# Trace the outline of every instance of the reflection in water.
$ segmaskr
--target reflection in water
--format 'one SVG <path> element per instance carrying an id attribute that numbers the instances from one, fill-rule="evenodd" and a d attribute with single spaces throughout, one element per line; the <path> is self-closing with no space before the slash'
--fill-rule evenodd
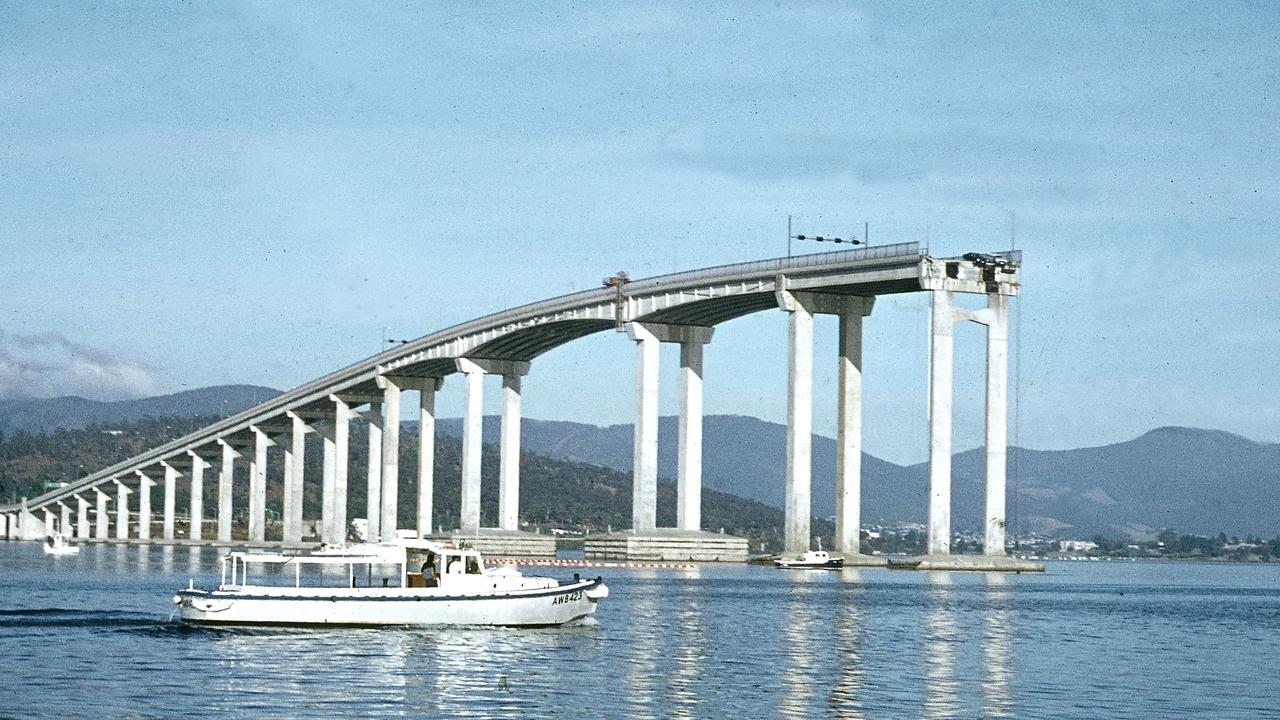
<path id="1" fill-rule="evenodd" d="M 672 716 L 678 718 L 690 718 L 697 717 L 696 709 L 698 702 L 697 684 L 704 672 L 705 644 L 703 633 L 702 590 L 700 570 L 695 566 L 682 574 L 679 610 L 676 620 L 676 633 L 678 648 L 675 657 L 675 666 L 671 679 L 670 695 L 673 703 Z"/>
<path id="2" fill-rule="evenodd" d="M 136 546 L 137 550 L 137 562 L 140 573 L 145 573 L 149 571 L 150 561 L 150 556 L 152 548 L 150 544 L 144 543 Z"/>
<path id="3" fill-rule="evenodd" d="M 926 692 L 924 700 L 924 716 L 928 718 L 949 718 L 957 716 L 960 712 L 955 675 L 955 650 L 958 640 L 958 631 L 953 610 L 950 606 L 952 593 L 950 572 L 930 571 L 928 575 L 929 588 L 927 597 L 926 626 L 924 653 Z"/>
<path id="4" fill-rule="evenodd" d="M 114 566 L 117 573 L 123 574 L 126 569 L 128 545 L 122 543 L 114 545 Z"/>
<path id="5" fill-rule="evenodd" d="M 190 546 L 187 548 L 188 552 L 187 570 L 190 575 L 194 576 L 200 573 L 201 567 L 201 548 L 198 546 Z"/>
<path id="6" fill-rule="evenodd" d="M 161 549 L 161 568 L 163 573 L 170 574 L 173 572 L 174 558 L 174 546 L 170 545 L 164 545 Z"/>
<path id="7" fill-rule="evenodd" d="M 786 615 L 783 620 L 786 661 L 782 679 L 783 691 L 780 698 L 780 711 L 783 716 L 805 718 L 812 716 L 811 708 L 814 678 L 818 671 L 812 643 L 814 635 L 819 630 L 810 583 L 814 582 L 810 571 L 786 571 L 790 598 Z"/>
<path id="8" fill-rule="evenodd" d="M 1007 605 L 1006 576 L 998 573 L 988 573 L 986 577 L 985 610 L 984 620 L 985 632 L 983 639 L 983 659 L 985 666 L 982 685 L 983 693 L 984 714 L 989 717 L 1005 717 L 1011 714 L 1010 671 L 1011 638 L 1010 615 Z"/>
<path id="9" fill-rule="evenodd" d="M 663 623 L 658 614 L 655 579 L 657 574 L 652 569 L 635 572 L 636 583 L 632 587 L 633 599 L 630 623 L 634 638 L 625 673 L 626 686 L 629 690 L 628 699 L 630 703 L 629 716 L 641 718 L 656 717 L 654 705 L 656 695 L 654 681 L 657 674 L 657 657 L 659 653 L 656 636 L 662 631 Z"/>
<path id="10" fill-rule="evenodd" d="M 859 585 L 860 575 L 857 568 L 848 568 L 842 571 L 841 577 L 843 594 L 836 619 L 835 636 L 836 642 L 835 652 L 839 663 L 839 675 L 833 687 L 828 701 L 837 717 L 859 719 L 863 717 L 859 696 L 864 674 L 859 649 L 862 621 L 859 601 L 861 593 Z"/>

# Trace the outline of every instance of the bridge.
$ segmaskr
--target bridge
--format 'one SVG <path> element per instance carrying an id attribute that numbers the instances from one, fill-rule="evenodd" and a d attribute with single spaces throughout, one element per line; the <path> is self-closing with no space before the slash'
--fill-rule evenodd
<path id="1" fill-rule="evenodd" d="M 421 536 L 464 537 L 492 552 L 544 554 L 555 549 L 549 537 L 519 531 L 521 380 L 540 354 L 593 333 L 623 329 L 636 348 L 632 528 L 587 540 L 588 555 L 648 559 L 746 559 L 746 541 L 701 528 L 702 357 L 719 324 L 754 312 L 782 310 L 789 317 L 789 353 L 784 552 L 794 556 L 810 548 L 813 324 L 816 313 L 839 317 L 836 550 L 851 564 L 883 564 L 885 560 L 860 553 L 862 325 L 880 295 L 927 291 L 930 295 L 928 555 L 912 560 L 912 567 L 1022 569 L 1005 551 L 1008 300 L 1019 291 L 1020 253 L 968 254 L 961 258 L 933 258 L 913 242 L 720 266 L 642 279 L 612 278 L 604 286 L 509 309 L 432 333 L 323 376 L 185 436 L 15 505 L 0 506 L 6 539 L 39 539 L 55 528 L 83 541 L 177 542 L 177 483 L 190 483 L 187 542 L 232 543 L 233 477 L 238 463 L 248 467 L 248 544 L 266 545 L 267 447 L 282 446 L 282 545 L 304 543 L 303 486 L 305 438 L 313 432 L 324 438 L 318 540 L 340 544 L 348 535 L 349 427 L 354 416 L 368 421 L 368 464 L 363 478 L 368 500 L 368 538 L 376 541 L 397 535 L 402 392 L 418 393 L 417 527 L 407 529 Z M 950 554 L 953 325 L 972 321 L 987 328 L 985 538 L 982 558 Z M 456 534 L 432 528 L 435 395 L 446 378 L 457 374 L 463 382 L 461 508 Z M 676 528 L 656 526 L 659 343 L 681 346 Z M 482 380 L 488 373 L 502 376 L 498 527 L 480 527 Z M 216 537 L 203 538 L 205 471 L 216 471 Z M 986 295 L 986 308 L 970 311 L 953 303 L 957 293 Z M 155 536 L 153 500 L 161 503 L 159 536 Z"/>

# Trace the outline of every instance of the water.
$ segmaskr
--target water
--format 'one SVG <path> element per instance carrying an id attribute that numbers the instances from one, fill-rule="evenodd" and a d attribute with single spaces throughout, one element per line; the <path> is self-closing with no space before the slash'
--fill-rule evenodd
<path id="1" fill-rule="evenodd" d="M 208 549 L 88 545 L 78 557 L 46 558 L 35 543 L 0 543 L 0 717 L 259 718 L 377 717 L 753 717 L 1280 718 L 1280 566 L 1194 563 L 1051 563 L 1045 575 L 922 573 L 867 569 L 815 574 L 758 567 L 706 565 L 694 570 L 602 570 L 612 591 L 591 625 L 553 629 L 230 630 L 185 628 L 172 621 L 171 595 L 194 575 L 199 586 L 215 582 L 216 556 Z"/>

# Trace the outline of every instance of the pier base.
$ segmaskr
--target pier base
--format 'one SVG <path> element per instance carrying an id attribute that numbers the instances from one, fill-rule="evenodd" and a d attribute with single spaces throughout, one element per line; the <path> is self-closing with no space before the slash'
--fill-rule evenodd
<path id="1" fill-rule="evenodd" d="M 514 530 L 508 530 L 493 528 L 482 528 L 477 531 L 464 533 L 460 531 L 431 534 L 428 539 L 444 542 L 464 543 L 475 548 L 488 557 L 539 557 L 554 558 L 556 554 L 556 542 L 553 536 Z"/>
<path id="2" fill-rule="evenodd" d="M 1000 555 L 955 555 L 943 554 L 918 556 L 888 561 L 889 569 L 916 570 L 974 571 L 981 572 L 1044 572 L 1044 565 L 1015 557 Z"/>
<path id="3" fill-rule="evenodd" d="M 584 556 L 589 559 L 612 560 L 680 561 L 735 562 L 746 562 L 748 554 L 748 541 L 744 538 L 718 533 L 696 530 L 683 530 L 672 528 L 658 528 L 639 531 L 629 530 L 602 535 L 587 536 L 584 540 Z"/>
<path id="4" fill-rule="evenodd" d="M 838 553 L 832 553 L 832 557 L 844 557 L 844 567 L 883 567 L 887 566 L 889 562 L 888 558 L 884 556 L 868 555 L 856 553 L 847 553 L 842 555 Z"/>

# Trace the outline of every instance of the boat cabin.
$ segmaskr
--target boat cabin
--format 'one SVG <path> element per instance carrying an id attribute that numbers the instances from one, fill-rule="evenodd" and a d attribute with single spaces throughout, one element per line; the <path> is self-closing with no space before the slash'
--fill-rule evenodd
<path id="1" fill-rule="evenodd" d="M 222 558 L 221 587 L 285 587 L 290 574 L 293 587 L 403 588 L 471 590 L 482 586 L 489 574 L 478 551 L 459 548 L 450 543 L 439 543 L 420 540 L 403 540 L 396 543 L 355 545 L 341 548 L 324 548 L 307 554 L 287 554 L 276 552 L 233 552 Z"/>

